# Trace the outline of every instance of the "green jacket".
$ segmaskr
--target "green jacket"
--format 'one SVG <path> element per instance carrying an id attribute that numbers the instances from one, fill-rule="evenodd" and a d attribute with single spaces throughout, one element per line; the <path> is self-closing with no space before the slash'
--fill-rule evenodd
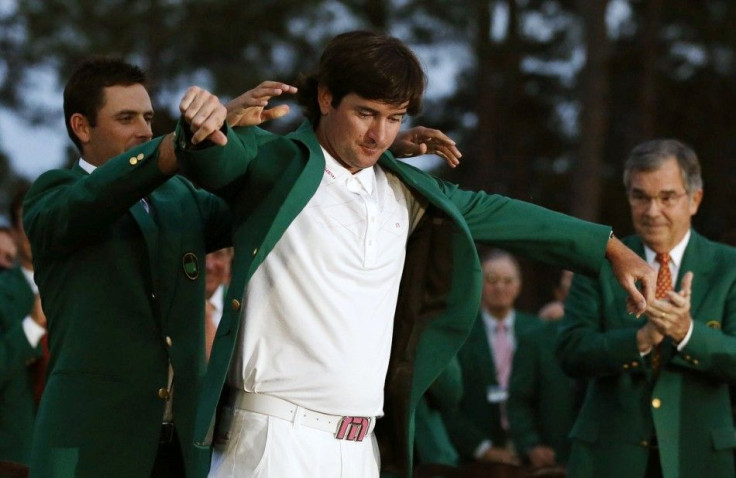
<path id="1" fill-rule="evenodd" d="M 517 450 L 523 458 L 532 447 L 543 445 L 554 449 L 557 463 L 565 464 L 570 450 L 568 435 L 571 429 L 577 413 L 577 395 L 575 381 L 564 374 L 555 356 L 555 344 L 561 321 L 542 322 L 531 330 L 517 336 L 517 345 L 510 382 L 507 410 L 512 437 Z"/>
<path id="2" fill-rule="evenodd" d="M 0 460 L 5 460 L 28 464 L 36 406 L 34 398 L 34 371 L 32 365 L 41 355 L 40 347 L 31 347 L 22 327 L 22 320 L 30 314 L 34 304 L 35 296 L 21 270 L 17 267 L 0 273 Z"/>
<path id="3" fill-rule="evenodd" d="M 157 451 L 166 398 L 169 362 L 174 370 L 173 413 L 187 471 L 202 467 L 196 460 L 209 458 L 192 445 L 193 426 L 200 379 L 204 372 L 204 277 L 205 253 L 230 244 L 230 218 L 222 200 L 196 188 L 184 178 L 164 176 L 156 165 L 158 138 L 110 160 L 89 175 L 78 164 L 69 170 L 52 170 L 39 177 L 28 192 L 24 205 L 24 224 L 32 245 L 36 277 L 48 321 L 50 354 L 49 373 L 36 424 L 30 475 L 37 477 L 149 477 Z M 152 211 L 148 215 L 139 199 L 147 195 Z"/>
<path id="4" fill-rule="evenodd" d="M 559 338 L 558 351 L 564 369 L 569 375 L 589 380 L 586 397 L 571 434 L 573 440 L 571 456 L 568 463 L 569 477 L 644 477 L 649 452 L 648 442 L 656 433 L 664 478 L 726 478 L 734 476 L 733 449 L 736 445 L 736 434 L 731 414 L 728 385 L 736 383 L 736 249 L 709 241 L 693 231 L 685 252 L 675 286 L 677 290 L 684 272 L 693 271 L 691 312 L 694 322 L 692 337 L 680 353 L 667 338 L 662 347 L 662 366 L 656 379 L 652 373 L 649 354 L 642 358 L 637 348 L 636 333 L 646 319 L 627 314 L 623 300 L 625 295 L 606 264 L 597 280 L 576 275 L 566 302 L 566 312 Z M 624 242 L 643 256 L 643 246 L 639 237 L 630 237 Z"/>
<path id="5" fill-rule="evenodd" d="M 417 402 L 460 348 L 477 314 L 481 288 L 481 271 L 474 241 L 488 242 L 557 265 L 597 273 L 603 261 L 610 228 L 588 223 L 526 203 L 480 192 L 468 192 L 396 160 L 388 153 L 380 157 L 379 164 L 395 174 L 417 194 L 428 201 L 428 211 L 409 239 L 395 320 L 391 359 L 385 387 L 385 410 L 388 433 L 379 438 L 389 441 L 387 450 L 393 450 L 392 456 L 381 456 L 384 468 L 410 476 L 414 436 L 414 415 Z M 226 198 L 233 214 L 235 255 L 231 283 L 222 320 L 216 336 L 197 417 L 195 437 L 199 446 L 208 448 L 212 441 L 216 408 L 235 346 L 241 321 L 240 300 L 248 280 L 316 190 L 324 173 L 324 158 L 311 125 L 305 122 L 298 130 L 284 137 L 273 135 L 257 128 L 244 128 L 236 131 L 247 153 L 239 156 L 212 158 L 209 151 L 196 152 L 185 161 L 188 172 L 202 185 Z"/>
<path id="6" fill-rule="evenodd" d="M 469 337 L 458 354 L 463 376 L 464 392 L 458 409 L 444 415 L 446 424 L 451 437 L 463 460 L 467 462 L 475 461 L 474 452 L 483 441 L 490 440 L 494 446 L 504 446 L 509 438 L 507 431 L 502 428 L 500 404 L 488 402 L 489 387 L 498 385 L 492 351 L 487 338 L 486 328 L 482 316 L 478 315 Z M 517 311 L 514 323 L 514 336 L 516 337 L 537 326 L 539 318 L 533 315 Z"/>
<path id="7" fill-rule="evenodd" d="M 443 420 L 443 412 L 449 412 L 458 406 L 463 395 L 462 372 L 456 356 L 451 361 L 434 382 L 417 404 L 415 415 L 415 438 L 416 464 L 429 463 L 436 463 L 454 466 L 459 464 L 459 456 L 452 443 Z"/>

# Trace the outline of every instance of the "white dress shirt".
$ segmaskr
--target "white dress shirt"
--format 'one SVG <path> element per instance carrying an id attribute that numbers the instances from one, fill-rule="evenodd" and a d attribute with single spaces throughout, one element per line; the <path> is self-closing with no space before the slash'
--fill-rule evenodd
<path id="1" fill-rule="evenodd" d="M 321 182 L 315 194 L 290 225 L 248 283 L 243 300 L 244 318 L 240 333 L 237 355 L 229 375 L 229 385 L 248 391 L 269 394 L 313 410 L 336 415 L 380 416 L 383 412 L 383 389 L 390 353 L 394 317 L 408 236 L 424 212 L 424 207 L 398 178 L 377 165 L 352 174 L 323 149 L 326 165 Z"/>

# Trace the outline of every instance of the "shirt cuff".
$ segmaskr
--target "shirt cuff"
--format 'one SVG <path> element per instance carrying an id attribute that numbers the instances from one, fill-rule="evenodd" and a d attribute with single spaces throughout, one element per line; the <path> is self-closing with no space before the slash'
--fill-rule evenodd
<path id="1" fill-rule="evenodd" d="M 690 339 L 692 335 L 694 327 L 694 322 L 692 319 L 687 333 L 683 339 L 677 346 L 678 353 L 680 351 L 686 346 Z"/>
<path id="2" fill-rule="evenodd" d="M 38 345 L 41 339 L 46 333 L 46 329 L 35 322 L 30 316 L 26 316 L 22 322 L 22 326 L 27 339 L 32 348 L 36 348 Z"/>
<path id="3" fill-rule="evenodd" d="M 473 454 L 473 455 L 476 460 L 480 460 L 482 457 L 486 452 L 486 451 L 492 447 L 492 442 L 489 440 L 483 440 L 476 448 Z"/>

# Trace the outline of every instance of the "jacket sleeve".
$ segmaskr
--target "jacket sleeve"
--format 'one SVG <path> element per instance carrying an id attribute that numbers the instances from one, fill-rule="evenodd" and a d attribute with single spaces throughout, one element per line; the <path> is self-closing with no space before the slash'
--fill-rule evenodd
<path id="1" fill-rule="evenodd" d="M 228 142 L 225 147 L 214 147 L 202 149 L 189 147 L 184 134 L 178 129 L 175 151 L 183 174 L 197 184 L 210 191 L 220 194 L 230 185 L 246 174 L 252 161 L 258 154 L 260 145 L 265 138 L 269 137 L 267 133 L 256 127 L 245 127 L 226 130 Z"/>
<path id="2" fill-rule="evenodd" d="M 603 280 L 596 280 L 575 274 L 565 305 L 565 313 L 557 343 L 557 355 L 566 374 L 578 378 L 586 378 L 627 373 L 641 373 L 646 366 L 638 349 L 636 337 L 637 326 L 614 326 L 622 319 L 615 316 L 616 306 L 610 303 L 611 310 L 603 305 L 618 299 L 604 299 L 600 283 L 607 280 L 609 285 L 619 287 L 612 275 L 607 273 L 607 265 L 602 274 Z"/>
<path id="3" fill-rule="evenodd" d="M 25 198 L 23 212 L 24 226 L 31 241 L 34 254 L 64 254 L 83 246 L 86 239 L 116 220 L 138 201 L 171 177 L 159 171 L 157 163 L 158 146 L 162 138 L 158 138 L 111 159 L 90 174 L 81 175 L 71 170 L 54 170 L 43 174 L 33 184 Z"/>
<path id="4" fill-rule="evenodd" d="M 526 202 L 480 192 L 465 191 L 450 183 L 441 181 L 440 186 L 444 193 L 458 209 L 467 224 L 472 236 L 476 241 L 489 243 L 542 262 L 595 276 L 605 261 L 605 251 L 611 228 L 585 221 Z"/>
<path id="5" fill-rule="evenodd" d="M 736 386 L 736 279 L 729 282 L 722 276 L 723 285 L 715 282 L 708 284 L 709 294 L 713 296 L 712 309 L 722 310 L 722 316 L 720 321 L 711 321 L 712 317 L 693 317 L 693 331 L 689 341 L 682 350 L 673 357 L 671 364 L 686 368 L 720 382 L 725 382 Z M 715 307 L 716 297 L 725 297 L 720 307 Z M 736 260 L 736 256 L 727 262 L 731 268 Z M 709 327 L 708 322 L 720 324 L 717 328 Z"/>

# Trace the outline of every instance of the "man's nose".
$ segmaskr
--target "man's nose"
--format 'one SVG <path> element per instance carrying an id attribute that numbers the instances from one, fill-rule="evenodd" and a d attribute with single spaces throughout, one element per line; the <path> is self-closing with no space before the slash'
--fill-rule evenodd
<path id="1" fill-rule="evenodd" d="M 377 119 L 372 122 L 371 126 L 368 131 L 369 138 L 379 144 L 383 144 L 385 140 L 387 133 L 387 124 L 385 120 L 381 119 Z"/>

